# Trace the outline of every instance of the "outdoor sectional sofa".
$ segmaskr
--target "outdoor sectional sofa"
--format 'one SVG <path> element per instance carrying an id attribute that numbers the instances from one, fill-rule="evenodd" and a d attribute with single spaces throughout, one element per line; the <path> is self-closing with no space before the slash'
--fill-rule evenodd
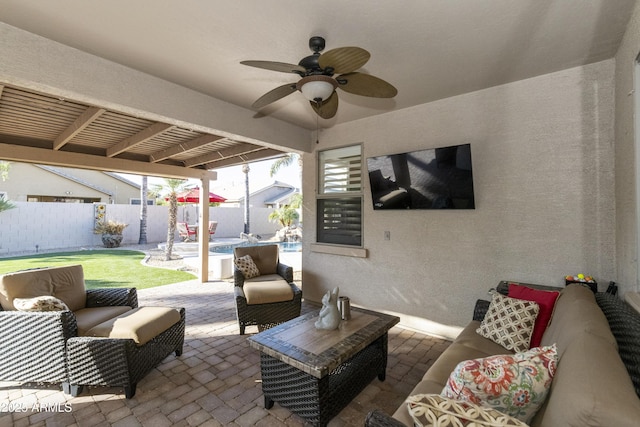
<path id="1" fill-rule="evenodd" d="M 640 315 L 614 294 L 595 293 L 584 285 L 572 284 L 563 289 L 525 284 L 519 284 L 539 290 L 560 290 L 550 322 L 542 337 L 541 346 L 556 346 L 558 360 L 545 401 L 529 422 L 530 426 L 557 427 L 611 426 L 622 427 L 637 426 L 640 421 L 640 321 Z M 479 299 L 476 305 L 473 320 L 433 364 L 410 394 L 435 401 L 444 408 L 453 403 L 442 404 L 447 400 L 438 396 L 448 385 L 458 364 L 463 361 L 485 358 L 495 355 L 513 353 L 490 339 L 484 337 L 476 332 L 485 316 L 490 303 Z M 383 426 L 411 426 L 415 423 L 409 411 L 407 401 L 413 399 L 409 397 L 391 417 L 379 410 L 369 412 L 365 423 L 366 427 Z M 500 295 L 507 295 L 510 282 L 501 282 L 497 289 Z M 437 413 L 449 422 L 457 416 L 443 415 L 437 410 L 423 415 L 427 417 Z M 458 399 L 454 398 L 453 405 L 459 405 Z M 443 423 L 433 425 L 459 425 Z M 478 425 L 504 425 L 479 423 Z"/>
<path id="2" fill-rule="evenodd" d="M 81 264 L 61 267 L 36 269 L 4 274 L 0 279 L 0 380 L 28 383 L 61 383 L 66 394 L 77 396 L 84 386 L 123 386 L 127 399 L 134 396 L 137 382 L 172 352 L 179 356 L 182 352 L 185 328 L 185 308 L 151 307 L 138 307 L 136 288 L 85 289 L 84 275 Z"/>

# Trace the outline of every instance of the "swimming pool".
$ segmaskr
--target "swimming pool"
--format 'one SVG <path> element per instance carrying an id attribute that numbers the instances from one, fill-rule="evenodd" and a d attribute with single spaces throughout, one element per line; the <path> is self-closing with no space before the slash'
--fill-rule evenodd
<path id="1" fill-rule="evenodd" d="M 237 243 L 225 245 L 217 245 L 210 248 L 209 251 L 215 253 L 232 254 L 235 247 L 249 246 L 262 245 L 267 245 L 275 243 L 273 242 L 261 242 L 257 243 L 244 242 L 240 243 Z M 302 242 L 275 242 L 278 244 L 280 252 L 300 252 L 302 249 Z"/>

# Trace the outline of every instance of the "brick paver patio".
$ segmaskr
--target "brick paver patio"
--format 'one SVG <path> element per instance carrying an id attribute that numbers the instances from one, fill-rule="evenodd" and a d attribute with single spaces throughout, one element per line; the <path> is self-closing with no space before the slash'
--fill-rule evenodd
<path id="1" fill-rule="evenodd" d="M 120 427 L 137 426 L 161 427 L 166 426 L 305 426 L 304 420 L 277 404 L 270 410 L 265 410 L 260 382 L 259 353 L 249 347 L 245 337 L 257 332 L 257 328 L 248 328 L 246 336 L 240 336 L 236 320 L 232 283 L 221 281 L 202 284 L 196 280 L 139 291 L 139 305 L 166 305 L 186 308 L 187 322 L 184 352 L 180 357 L 170 356 L 139 383 L 133 399 L 125 400 L 122 389 L 105 387 L 86 387 L 82 395 L 75 398 L 63 394 L 57 386 L 31 384 L 22 386 L 14 383 L 0 382 L 0 426 L 116 426 Z M 367 413 L 375 407 L 392 414 L 433 362 L 450 343 L 445 340 L 395 327 L 389 331 L 389 359 L 386 382 L 375 380 L 330 422 L 330 426 L 362 426 Z M 303 312 L 318 310 L 317 306 L 303 303 Z"/>

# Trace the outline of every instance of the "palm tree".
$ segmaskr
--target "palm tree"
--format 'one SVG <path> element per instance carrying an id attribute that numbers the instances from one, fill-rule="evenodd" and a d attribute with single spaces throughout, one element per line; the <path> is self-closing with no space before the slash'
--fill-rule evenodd
<path id="1" fill-rule="evenodd" d="M 270 177 L 272 177 L 277 174 L 277 173 L 281 168 L 291 166 L 296 160 L 298 164 L 300 179 L 300 183 L 302 183 L 302 157 L 295 153 L 289 153 L 275 160 L 270 169 Z"/>
<path id="2" fill-rule="evenodd" d="M 147 177 L 145 174 L 142 178 L 141 191 L 140 189 L 141 197 L 140 222 L 139 240 L 138 244 L 147 244 L 147 214 L 148 184 Z"/>
<path id="3" fill-rule="evenodd" d="M 5 182 L 8 178 L 8 175 L 10 167 L 10 162 L 0 161 L 0 179 Z M 16 206 L 2 195 L 0 198 L 0 212 L 11 209 L 15 208 Z"/>
<path id="4" fill-rule="evenodd" d="M 0 212 L 7 210 L 12 209 L 16 207 L 13 203 L 6 199 L 5 198 L 3 194 L 1 197 L 0 195 Z"/>
<path id="5" fill-rule="evenodd" d="M 169 211 L 168 226 L 167 241 L 165 251 L 165 260 L 167 261 L 171 260 L 176 228 L 177 218 L 177 209 L 178 205 L 177 198 L 177 194 L 183 190 L 187 180 L 181 179 L 171 179 L 167 178 L 165 181 L 165 185 L 160 187 L 163 188 L 168 189 L 169 192 L 167 196 L 169 199 Z"/>
<path id="6" fill-rule="evenodd" d="M 0 179 L 5 182 L 8 178 L 8 174 L 10 167 L 10 163 L 5 161 L 0 161 Z"/>
<path id="7" fill-rule="evenodd" d="M 248 163 L 244 163 L 242 167 L 242 171 L 245 175 L 245 195 L 244 218 L 244 233 L 249 235 L 250 231 L 250 218 L 249 197 L 250 193 L 249 192 L 249 173 L 250 169 Z"/>
<path id="8" fill-rule="evenodd" d="M 268 219 L 272 222 L 279 222 L 282 227 L 290 227 L 294 221 L 298 219 L 299 215 L 297 211 L 290 205 L 283 205 L 283 206 L 275 210 L 270 213 Z"/>

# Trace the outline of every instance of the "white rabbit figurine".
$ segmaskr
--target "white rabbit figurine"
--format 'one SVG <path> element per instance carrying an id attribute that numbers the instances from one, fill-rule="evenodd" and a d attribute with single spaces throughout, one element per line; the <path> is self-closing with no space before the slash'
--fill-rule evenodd
<path id="1" fill-rule="evenodd" d="M 323 306 L 319 313 L 319 317 L 314 326 L 318 329 L 334 330 L 338 328 L 340 324 L 341 318 L 337 305 L 338 299 L 339 288 L 335 287 L 332 291 L 328 291 L 322 298 Z"/>

